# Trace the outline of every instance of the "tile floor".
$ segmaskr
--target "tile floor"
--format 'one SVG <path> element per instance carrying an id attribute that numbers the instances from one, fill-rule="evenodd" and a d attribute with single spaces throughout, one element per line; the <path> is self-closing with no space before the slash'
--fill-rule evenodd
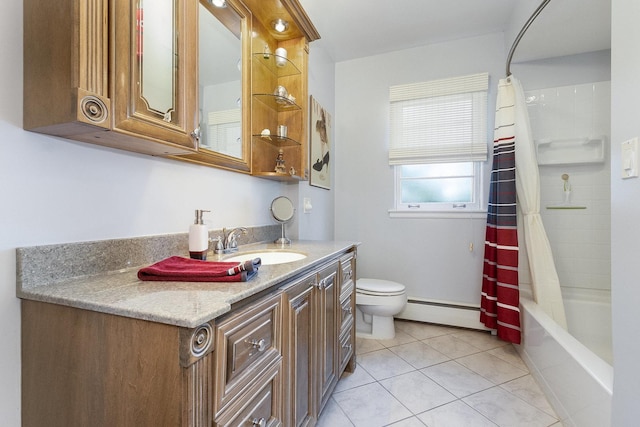
<path id="1" fill-rule="evenodd" d="M 396 320 L 396 337 L 392 340 L 379 340 L 357 339 L 357 368 L 353 374 L 344 373 L 318 422 L 319 427 L 383 426 L 404 427 L 451 427 L 502 426 L 506 427 L 543 426 L 562 427 L 560 422 L 513 346 L 497 339 L 488 333 L 414 322 Z"/>

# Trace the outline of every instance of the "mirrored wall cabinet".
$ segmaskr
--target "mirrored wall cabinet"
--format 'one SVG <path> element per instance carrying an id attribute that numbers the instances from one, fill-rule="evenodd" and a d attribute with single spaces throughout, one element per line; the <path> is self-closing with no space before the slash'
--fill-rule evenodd
<path id="1" fill-rule="evenodd" d="M 294 181 L 306 179 L 308 172 L 308 102 L 307 75 L 309 43 L 320 36 L 297 0 L 201 0 L 197 2 L 185 0 L 63 0 L 55 2 L 40 0 L 24 0 L 24 128 L 28 130 L 150 155 L 167 157 L 279 180 Z"/>

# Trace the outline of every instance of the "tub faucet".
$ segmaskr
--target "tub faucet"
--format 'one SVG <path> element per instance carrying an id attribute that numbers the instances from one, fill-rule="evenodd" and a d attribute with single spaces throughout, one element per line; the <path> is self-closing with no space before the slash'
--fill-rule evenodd
<path id="1" fill-rule="evenodd" d="M 238 227 L 233 229 L 227 233 L 227 229 L 223 228 L 224 241 L 224 245 L 223 247 L 224 253 L 229 253 L 238 251 L 237 237 L 237 233 L 242 233 L 243 235 L 247 233 L 247 229 L 244 227 Z"/>

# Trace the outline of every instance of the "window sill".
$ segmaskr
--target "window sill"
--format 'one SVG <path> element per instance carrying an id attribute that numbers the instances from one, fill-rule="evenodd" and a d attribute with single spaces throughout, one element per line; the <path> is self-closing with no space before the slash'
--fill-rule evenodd
<path id="1" fill-rule="evenodd" d="M 389 210 L 389 218 L 400 218 L 409 219 L 414 218 L 437 219 L 486 219 L 487 215 L 487 211 L 483 210 L 460 210 L 426 211 L 413 211 Z"/>

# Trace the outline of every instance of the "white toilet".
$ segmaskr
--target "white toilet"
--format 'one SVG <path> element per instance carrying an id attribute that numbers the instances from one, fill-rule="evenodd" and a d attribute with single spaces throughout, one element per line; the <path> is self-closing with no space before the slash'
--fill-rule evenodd
<path id="1" fill-rule="evenodd" d="M 392 281 L 364 278 L 359 278 L 356 282 L 356 335 L 361 338 L 380 339 L 391 339 L 395 337 L 394 316 L 403 311 L 407 303 L 407 297 L 404 285 Z"/>

